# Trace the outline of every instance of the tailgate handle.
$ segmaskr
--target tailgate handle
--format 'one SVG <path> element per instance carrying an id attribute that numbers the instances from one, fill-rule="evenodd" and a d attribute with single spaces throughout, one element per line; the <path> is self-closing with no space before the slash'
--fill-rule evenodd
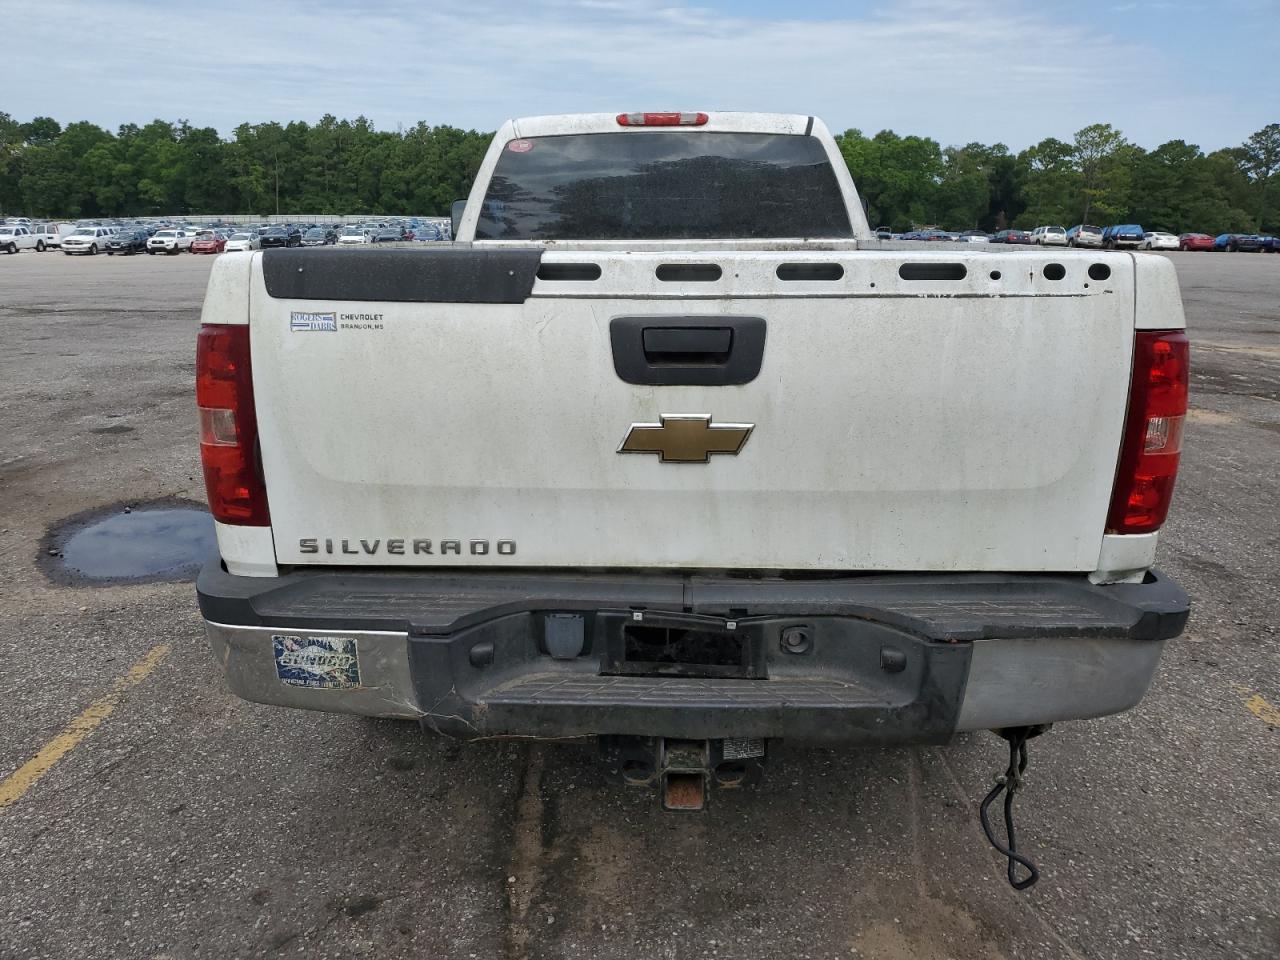
<path id="1" fill-rule="evenodd" d="M 645 358 L 651 364 L 695 363 L 704 364 L 723 364 L 728 361 L 732 349 L 733 331 L 730 327 L 719 326 L 715 327 L 647 327 L 643 329 L 642 339 Z"/>
<path id="2" fill-rule="evenodd" d="M 761 317 L 711 316 L 649 316 L 613 317 L 610 323 L 610 337 L 615 371 L 624 382 L 640 385 L 738 385 L 752 382 L 760 372 L 766 335 L 766 321 Z"/>

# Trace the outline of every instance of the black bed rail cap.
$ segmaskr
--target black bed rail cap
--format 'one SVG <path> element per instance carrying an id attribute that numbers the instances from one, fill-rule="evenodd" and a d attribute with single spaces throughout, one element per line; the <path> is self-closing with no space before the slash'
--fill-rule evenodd
<path id="1" fill-rule="evenodd" d="M 263 252 L 263 276 L 268 295 L 275 299 L 354 301 L 474 303 L 522 303 L 530 296 L 542 254 L 541 249 L 484 249 L 429 246 L 423 249 L 403 249 L 279 248 Z"/>

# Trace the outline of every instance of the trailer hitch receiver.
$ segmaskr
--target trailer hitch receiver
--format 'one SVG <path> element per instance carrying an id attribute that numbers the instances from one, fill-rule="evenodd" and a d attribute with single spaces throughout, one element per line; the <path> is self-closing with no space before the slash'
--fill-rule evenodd
<path id="1" fill-rule="evenodd" d="M 738 738 L 703 740 L 611 736 L 601 738 L 600 743 L 604 757 L 630 785 L 656 788 L 664 810 L 686 812 L 704 810 L 712 789 L 735 789 L 754 784 L 759 781 L 767 751 L 766 741 L 758 738 Z"/>

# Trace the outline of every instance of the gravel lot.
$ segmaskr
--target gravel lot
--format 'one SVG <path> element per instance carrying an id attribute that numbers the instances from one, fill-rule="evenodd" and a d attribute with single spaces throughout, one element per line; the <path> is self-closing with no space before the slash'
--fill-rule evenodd
<path id="1" fill-rule="evenodd" d="M 496 743 L 465 745 L 425 738 L 412 725 L 262 708 L 231 697 L 203 639 L 190 583 L 77 588 L 52 584 L 36 565 L 48 527 L 86 509 L 165 498 L 204 499 L 194 438 L 193 343 L 210 258 L 77 258 L 26 253 L 0 259 L 0 723 L 0 782 L 13 774 L 160 642 L 172 648 L 152 673 L 117 695 L 103 723 L 0 814 L 0 957 L 562 957 L 1188 958 L 1275 958 L 1280 950 L 1280 635 L 1280 256 L 1176 254 L 1193 342 L 1193 408 L 1174 514 L 1162 541 L 1160 565 L 1182 581 L 1195 601 L 1187 634 L 1169 647 L 1156 684 L 1138 710 L 1112 719 L 1063 725 L 1032 745 L 1028 789 L 1020 801 L 1020 839 L 1044 872 L 1039 887 L 1013 893 L 977 825 L 976 804 L 1003 763 L 1003 743 L 988 735 L 962 737 L 946 748 L 858 752 L 780 747 L 758 791 L 720 794 L 705 816 L 661 815 L 652 797 L 623 788 L 585 747 Z"/>

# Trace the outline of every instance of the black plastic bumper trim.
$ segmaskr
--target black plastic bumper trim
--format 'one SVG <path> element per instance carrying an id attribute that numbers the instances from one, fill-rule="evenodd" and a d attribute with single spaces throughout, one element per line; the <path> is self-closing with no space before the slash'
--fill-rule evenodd
<path id="1" fill-rule="evenodd" d="M 427 245 L 424 249 L 352 250 L 318 248 L 304 249 L 273 249 L 263 255 L 263 276 L 268 295 L 273 298 L 307 300 L 519 304 L 530 296 L 541 258 L 541 250 L 479 250 Z"/>

